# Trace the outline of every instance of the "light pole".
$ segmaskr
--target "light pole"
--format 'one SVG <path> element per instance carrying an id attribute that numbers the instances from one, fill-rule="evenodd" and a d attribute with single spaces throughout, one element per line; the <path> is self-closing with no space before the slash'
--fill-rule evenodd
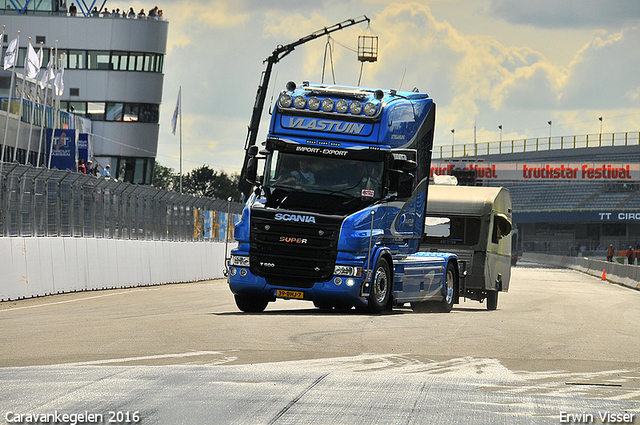
<path id="1" fill-rule="evenodd" d="M 500 131 L 500 142 L 502 142 L 503 133 L 502 130 L 503 129 L 502 125 L 499 125 L 498 127 Z"/>
<path id="2" fill-rule="evenodd" d="M 452 144 L 455 144 L 455 129 L 453 129 L 451 130 L 452 136 Z"/>
<path id="3" fill-rule="evenodd" d="M 549 136 L 550 142 L 551 144 L 551 138 L 552 132 L 551 134 L 552 125 L 552 121 L 548 121 L 548 125 L 551 127 L 549 127 L 550 129 Z"/>
<path id="4" fill-rule="evenodd" d="M 603 124 L 603 117 L 599 117 L 600 125 L 600 135 L 602 134 Z"/>

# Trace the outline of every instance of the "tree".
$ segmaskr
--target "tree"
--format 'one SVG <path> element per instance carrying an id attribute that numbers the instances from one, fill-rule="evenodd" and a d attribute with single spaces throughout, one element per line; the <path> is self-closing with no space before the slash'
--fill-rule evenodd
<path id="1" fill-rule="evenodd" d="M 179 177 L 172 168 L 167 167 L 163 166 L 156 161 L 154 169 L 153 184 L 157 188 L 171 191 L 178 187 L 179 183 L 177 184 Z"/>
<path id="2" fill-rule="evenodd" d="M 183 191 L 194 195 L 210 197 L 227 200 L 230 196 L 234 202 L 241 202 L 242 196 L 238 188 L 239 174 L 228 175 L 224 171 L 220 172 L 214 170 L 205 165 L 204 166 L 195 169 L 183 176 Z"/>

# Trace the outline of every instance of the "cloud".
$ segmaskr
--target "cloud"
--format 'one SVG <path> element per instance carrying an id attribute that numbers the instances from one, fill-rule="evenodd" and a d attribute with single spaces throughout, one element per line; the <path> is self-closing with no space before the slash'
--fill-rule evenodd
<path id="1" fill-rule="evenodd" d="M 605 131 L 613 131 L 615 125 L 626 131 L 637 129 L 640 106 L 640 81 L 635 70 L 640 69 L 640 51 L 635 45 L 640 37 L 638 28 L 600 30 L 595 34 L 583 30 L 577 39 L 575 29 L 538 29 L 532 32 L 563 41 L 563 37 L 581 40 L 573 50 L 563 56 L 562 65 L 550 60 L 526 38 L 506 41 L 491 31 L 491 24 L 502 25 L 501 31 L 518 31 L 522 25 L 515 29 L 485 15 L 479 20 L 463 7 L 477 7 L 475 0 L 437 1 L 438 8 L 450 7 L 448 22 L 423 3 L 402 1 L 392 4 L 375 0 L 348 2 L 327 0 L 310 3 L 293 1 L 256 3 L 240 0 L 211 3 L 200 0 L 173 2 L 158 0 L 170 22 L 169 35 L 170 48 L 165 60 L 165 97 L 161 117 L 159 162 L 174 167 L 169 160 L 178 157 L 176 137 L 170 138 L 169 124 L 178 87 L 182 85 L 185 120 L 185 165 L 187 169 L 208 163 L 215 167 L 235 171 L 241 167 L 245 139 L 260 76 L 266 66 L 263 62 L 277 46 L 293 42 L 324 27 L 365 12 L 371 19 L 371 28 L 379 38 L 378 62 L 363 64 L 361 86 L 410 90 L 416 87 L 432 96 L 437 104 L 437 142 L 451 144 L 453 127 L 456 142 L 473 142 L 473 126 L 477 124 L 477 139 L 498 140 L 498 125 L 504 126 L 504 138 L 549 136 L 548 120 L 553 120 L 553 132 L 579 134 L 596 131 L 598 116 L 605 115 Z M 270 117 L 267 113 L 270 104 L 288 80 L 320 82 L 324 64 L 325 82 L 331 82 L 334 72 L 338 84 L 357 85 L 361 67 L 355 51 L 358 36 L 366 32 L 366 23 L 332 33 L 332 60 L 325 58 L 326 36 L 300 46 L 273 68 L 258 141 L 264 139 Z M 487 0 L 491 7 L 506 15 L 509 4 L 496 0 Z M 568 3 L 562 1 L 555 9 L 557 13 L 568 13 Z M 470 15 L 460 21 L 456 20 L 460 12 Z M 531 12 L 542 13 L 537 5 Z M 613 119 L 624 114 L 627 118 Z"/>
<path id="2" fill-rule="evenodd" d="M 490 6 L 490 12 L 512 24 L 524 24 L 546 28 L 592 28 L 615 27 L 636 23 L 640 12 L 640 3 L 636 0 L 619 0 L 613 1 L 591 0 L 582 0 L 578 1 L 570 0 L 492 0 Z"/>
<path id="3" fill-rule="evenodd" d="M 598 35 L 578 53 L 570 66 L 571 70 L 568 81 L 562 92 L 562 108 L 591 109 L 614 109 L 624 107 L 640 107 L 640 100 L 638 96 L 640 88 L 640 78 L 637 71 L 640 67 L 640 51 L 637 46 L 640 38 L 640 28 L 636 27 L 613 33 L 605 33 Z"/>

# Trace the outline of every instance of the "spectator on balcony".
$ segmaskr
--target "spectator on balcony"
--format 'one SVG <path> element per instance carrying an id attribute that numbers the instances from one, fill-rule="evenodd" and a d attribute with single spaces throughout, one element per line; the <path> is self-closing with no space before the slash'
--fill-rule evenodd
<path id="1" fill-rule="evenodd" d="M 78 172 L 82 174 L 86 174 L 87 170 L 86 171 L 86 166 L 84 160 L 85 159 L 80 158 L 78 161 Z"/>
<path id="2" fill-rule="evenodd" d="M 103 177 L 107 178 L 107 179 L 111 178 L 110 170 L 110 166 L 111 165 L 107 164 L 104 169 L 103 172 Z"/>
<path id="3" fill-rule="evenodd" d="M 76 16 L 77 12 L 77 8 L 74 3 L 71 3 L 70 7 L 69 8 L 69 14 L 72 16 Z"/>
<path id="4" fill-rule="evenodd" d="M 127 15 L 128 18 L 135 18 L 136 15 L 134 10 L 133 7 L 130 7 L 130 9 Z"/>

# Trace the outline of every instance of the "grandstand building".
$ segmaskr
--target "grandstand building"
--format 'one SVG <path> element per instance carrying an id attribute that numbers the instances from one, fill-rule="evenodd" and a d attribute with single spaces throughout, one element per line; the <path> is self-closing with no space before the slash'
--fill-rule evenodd
<path id="1" fill-rule="evenodd" d="M 503 186 L 509 188 L 513 202 L 513 217 L 524 250 L 569 255 L 604 255 L 604 249 L 612 243 L 618 251 L 630 245 L 640 246 L 640 133 L 632 133 L 582 136 L 577 143 L 575 136 L 533 141 L 511 141 L 491 146 L 465 146 L 463 155 L 453 152 L 435 152 L 432 168 L 432 173 L 458 175 L 460 183 L 489 186 Z"/>
<path id="2" fill-rule="evenodd" d="M 100 169 L 110 165 L 112 175 L 120 180 L 138 184 L 151 184 L 158 142 L 160 108 L 164 76 L 163 69 L 169 23 L 160 16 L 126 16 L 122 13 L 117 15 L 109 13 L 90 13 L 95 6 L 105 8 L 106 0 L 101 2 L 67 1 L 66 7 L 74 3 L 78 11 L 74 14 L 62 7 L 63 2 L 56 0 L 28 1 L 23 9 L 16 6 L 19 2 L 8 2 L 0 7 L 0 22 L 5 28 L 2 55 L 20 30 L 19 53 L 16 68 L 16 73 L 24 73 L 24 63 L 29 37 L 37 50 L 42 44 L 44 52 L 43 70 L 48 61 L 50 48 L 55 48 L 64 68 L 64 91 L 60 99 L 60 109 L 91 121 L 88 131 L 92 136 L 92 158 L 100 164 Z M 38 143 L 27 143 L 30 126 L 23 121 L 19 137 L 15 137 L 17 117 L 13 116 L 13 123 L 8 126 L 11 133 L 3 147 L 11 152 L 6 157 L 15 158 L 17 162 L 37 164 Z M 19 86 L 10 87 L 11 70 L 0 70 L 0 96 L 5 110 L 10 89 L 12 97 L 20 96 Z M 0 128 L 4 129 L 5 111 L 0 113 Z M 68 125 L 73 128 L 73 119 Z"/>

